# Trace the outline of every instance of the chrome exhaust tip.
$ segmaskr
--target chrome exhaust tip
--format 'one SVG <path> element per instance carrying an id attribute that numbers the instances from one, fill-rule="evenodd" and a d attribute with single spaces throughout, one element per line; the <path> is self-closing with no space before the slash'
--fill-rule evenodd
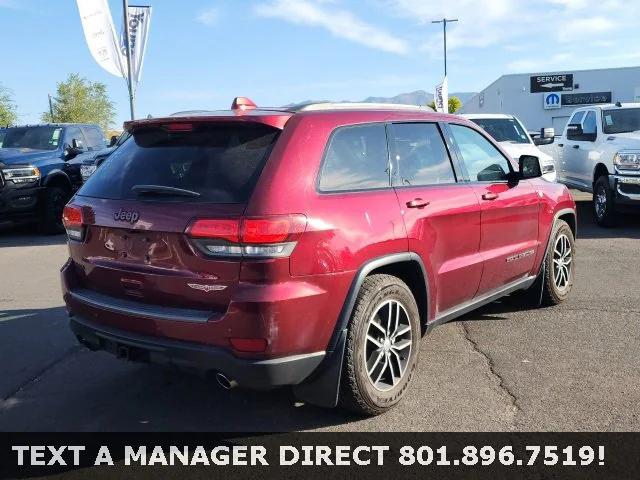
<path id="1" fill-rule="evenodd" d="M 236 387 L 238 383 L 234 380 L 229 379 L 227 376 L 220 372 L 217 372 L 215 376 L 216 380 L 220 386 L 222 388 L 226 390 L 230 390 Z"/>

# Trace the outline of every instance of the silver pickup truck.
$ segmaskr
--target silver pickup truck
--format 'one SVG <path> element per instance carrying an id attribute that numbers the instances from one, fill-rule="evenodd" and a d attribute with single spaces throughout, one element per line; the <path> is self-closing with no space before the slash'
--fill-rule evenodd
<path id="1" fill-rule="evenodd" d="M 562 135 L 549 145 L 541 146 L 542 150 L 551 155 L 555 161 L 558 181 L 578 190 L 593 193 L 593 208 L 596 220 L 600 226 L 613 226 L 622 211 L 628 211 L 640 207 L 640 103 L 623 104 L 617 103 L 602 105 L 581 107 L 574 111 Z"/>

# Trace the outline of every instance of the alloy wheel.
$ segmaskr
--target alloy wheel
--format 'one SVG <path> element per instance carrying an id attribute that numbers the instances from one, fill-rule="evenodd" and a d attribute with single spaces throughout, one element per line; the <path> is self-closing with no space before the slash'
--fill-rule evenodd
<path id="1" fill-rule="evenodd" d="M 364 357 L 368 378 L 374 388 L 380 391 L 388 391 L 395 387 L 402 379 L 406 371 L 411 354 L 412 334 L 411 323 L 406 309 L 398 300 L 387 300 L 379 305 L 371 316 L 367 325 L 366 330 Z"/>
<path id="2" fill-rule="evenodd" d="M 553 277 L 556 288 L 561 291 L 565 291 L 569 286 L 572 268 L 572 247 L 569 239 L 566 234 L 562 234 L 557 237 L 555 242 L 553 254 Z"/>
<path id="3" fill-rule="evenodd" d="M 596 214 L 599 219 L 603 218 L 605 214 L 607 206 L 607 195 L 605 187 L 601 186 L 597 191 L 595 197 L 595 210 Z"/>

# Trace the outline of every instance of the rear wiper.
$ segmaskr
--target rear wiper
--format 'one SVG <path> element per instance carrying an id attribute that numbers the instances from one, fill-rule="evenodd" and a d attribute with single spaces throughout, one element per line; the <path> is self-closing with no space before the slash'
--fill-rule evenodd
<path id="1" fill-rule="evenodd" d="M 139 194 L 156 195 L 171 195 L 180 196 L 199 197 L 201 194 L 197 192 L 189 190 L 172 187 L 168 186 L 158 185 L 135 185 L 130 189 L 134 192 Z"/>

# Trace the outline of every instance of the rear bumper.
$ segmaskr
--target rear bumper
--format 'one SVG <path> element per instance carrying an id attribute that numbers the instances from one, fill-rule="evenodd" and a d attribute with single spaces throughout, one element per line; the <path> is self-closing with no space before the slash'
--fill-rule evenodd
<path id="1" fill-rule="evenodd" d="M 78 316 L 70 316 L 70 328 L 81 343 L 93 350 L 103 350 L 125 359 L 159 364 L 203 372 L 221 372 L 242 387 L 258 389 L 267 389 L 279 386 L 299 384 L 315 371 L 325 357 L 325 351 L 263 360 L 240 359 L 221 348 L 180 341 L 141 335 L 97 324 Z"/>

